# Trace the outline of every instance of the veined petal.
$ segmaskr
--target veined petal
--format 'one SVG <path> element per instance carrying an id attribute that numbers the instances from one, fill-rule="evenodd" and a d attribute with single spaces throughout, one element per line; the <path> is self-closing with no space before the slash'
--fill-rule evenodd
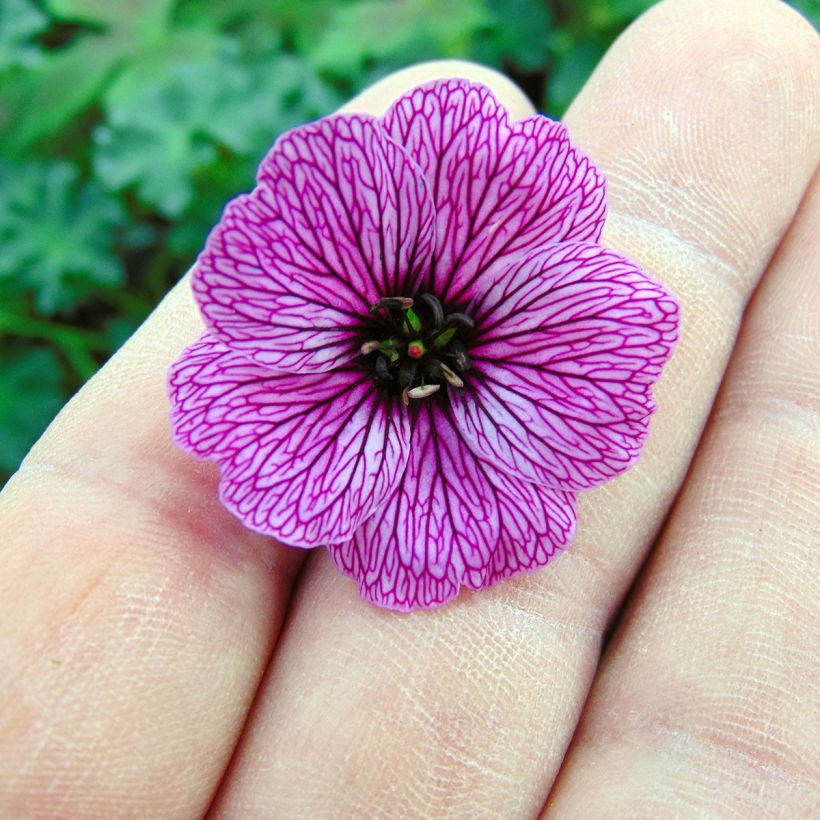
<path id="1" fill-rule="evenodd" d="M 629 468 L 637 459 L 648 432 L 648 417 L 654 409 L 650 389 L 673 350 L 678 334 L 678 305 L 665 288 L 620 254 L 597 245 L 582 243 L 555 245 L 509 267 L 483 299 L 476 315 L 479 337 L 469 352 L 473 365 L 467 390 L 451 391 L 452 413 L 469 446 L 481 457 L 522 478 L 562 489 L 584 489 L 597 485 Z"/>
<path id="2" fill-rule="evenodd" d="M 434 201 L 436 225 L 435 250 L 427 286 L 441 298 L 453 302 L 466 302 L 490 285 L 485 281 L 494 264 L 534 250 L 549 242 L 600 239 L 605 216 L 605 181 L 588 159 L 570 143 L 565 126 L 540 115 L 511 123 L 508 114 L 487 88 L 461 79 L 436 81 L 415 89 L 394 103 L 384 117 L 384 127 L 423 169 Z"/>
<path id="3" fill-rule="evenodd" d="M 576 496 L 570 492 L 546 488 L 530 482 L 526 482 L 497 469 L 487 463 L 481 463 L 482 469 L 495 488 L 501 526 L 500 538 L 489 565 L 480 571 L 469 570 L 464 580 L 464 585 L 477 590 L 490 586 L 521 571 L 531 571 L 545 565 L 568 547 L 574 537 L 577 520 Z"/>
<path id="4" fill-rule="evenodd" d="M 278 370 L 293 372 L 320 372 L 336 368 L 356 356 L 355 333 L 368 307 L 386 295 L 412 295 L 432 253 L 433 220 L 432 201 L 420 169 L 386 133 L 374 117 L 346 113 L 295 129 L 280 138 L 261 165 L 254 191 L 231 202 L 210 236 L 193 272 L 193 289 L 206 323 L 214 335 L 259 363 Z"/>
<path id="5" fill-rule="evenodd" d="M 378 605 L 403 611 L 439 606 L 456 595 L 461 584 L 478 590 L 520 571 L 543 565 L 571 542 L 575 525 L 575 499 L 571 493 L 546 489 L 511 477 L 475 457 L 466 446 L 445 410 L 430 402 L 420 408 L 412 438 L 411 454 L 403 477 L 394 494 L 349 541 L 328 547 L 337 566 L 357 581 L 363 597 Z"/>
<path id="6" fill-rule="evenodd" d="M 249 527 L 293 546 L 308 547 L 348 539 L 394 490 L 400 481 L 409 450 L 410 430 L 407 410 L 383 397 L 369 374 L 346 368 L 325 374 L 283 374 L 265 369 L 206 333 L 184 353 L 168 374 L 175 442 L 192 455 L 218 462 L 221 470 L 220 496 L 224 504 Z"/>

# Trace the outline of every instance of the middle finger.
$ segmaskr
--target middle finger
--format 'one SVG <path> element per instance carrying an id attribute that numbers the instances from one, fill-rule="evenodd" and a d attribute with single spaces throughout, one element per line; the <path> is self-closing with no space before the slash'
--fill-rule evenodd
<path id="1" fill-rule="evenodd" d="M 371 816 L 400 805 L 403 813 L 440 817 L 469 808 L 472 815 L 521 816 L 537 810 L 564 754 L 596 666 L 602 633 L 650 546 L 689 463 L 729 353 L 745 300 L 795 210 L 811 171 L 805 124 L 791 112 L 801 105 L 800 66 L 781 75 L 786 46 L 772 36 L 771 2 L 708 5 L 678 0 L 660 5 L 617 44 L 568 116 L 569 129 L 609 176 L 611 210 L 607 241 L 638 260 L 678 296 L 683 306 L 683 343 L 657 393 L 659 410 L 644 458 L 626 477 L 582 497 L 578 539 L 555 566 L 476 595 L 466 594 L 442 610 L 405 616 L 380 611 L 360 600 L 352 583 L 337 574 L 326 554 L 317 555 L 308 568 L 286 630 L 215 810 L 227 816 L 268 815 L 272 805 L 284 816 Z M 731 65 L 738 62 L 761 90 L 754 106 L 729 78 Z M 783 184 L 768 197 L 749 198 L 774 179 Z M 767 165 L 746 161 L 775 147 Z M 740 237 L 739 252 L 726 250 Z"/>

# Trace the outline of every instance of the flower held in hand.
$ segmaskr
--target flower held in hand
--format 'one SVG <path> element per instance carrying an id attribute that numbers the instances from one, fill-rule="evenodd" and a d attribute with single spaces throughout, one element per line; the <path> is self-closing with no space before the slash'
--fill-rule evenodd
<path id="1" fill-rule="evenodd" d="M 298 547 L 327 546 L 337 566 L 356 579 L 364 597 L 382 606 L 405 610 L 439 605 L 456 595 L 461 584 L 478 590 L 520 571 L 544 565 L 571 542 L 576 524 L 575 492 L 593 487 L 629 468 L 638 458 L 654 407 L 650 392 L 677 339 L 677 305 L 668 292 L 631 261 L 599 244 L 605 213 L 605 182 L 589 160 L 571 145 L 564 126 L 539 115 L 515 123 L 486 88 L 458 79 L 423 85 L 398 100 L 383 117 L 343 113 L 283 134 L 261 165 L 255 190 L 230 202 L 193 270 L 193 289 L 208 330 L 174 364 L 168 377 L 175 439 L 185 451 L 221 465 L 220 499 L 246 526 Z"/>

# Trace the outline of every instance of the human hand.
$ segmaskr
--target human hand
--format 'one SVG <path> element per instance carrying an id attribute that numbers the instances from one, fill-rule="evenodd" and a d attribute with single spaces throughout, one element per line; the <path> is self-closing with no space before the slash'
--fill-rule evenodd
<path id="1" fill-rule="evenodd" d="M 669 286 L 682 305 L 681 342 L 656 391 L 658 409 L 642 461 L 624 477 L 580 497 L 579 534 L 567 553 L 546 569 L 458 599 L 443 609 L 403 616 L 367 605 L 324 553 L 282 549 L 241 527 L 217 501 L 213 465 L 193 462 L 171 444 L 164 384 L 167 367 L 201 327 L 186 283 L 174 290 L 140 331 L 60 415 L 3 493 L 0 524 L 0 815 L 12 817 L 188 817 L 211 810 L 214 816 L 514 817 L 726 816 L 808 816 L 817 810 L 817 689 L 812 661 L 817 641 L 818 577 L 811 573 L 817 537 L 817 440 L 820 177 L 811 180 L 818 158 L 818 44 L 816 34 L 780 3 L 668 0 L 648 14 L 613 48 L 565 118 L 572 138 L 608 176 L 610 212 L 604 239 Z M 532 113 L 522 94 L 499 75 L 471 65 L 439 63 L 408 69 L 372 87 L 348 107 L 378 113 L 406 89 L 437 76 L 465 76 L 490 86 L 515 117 Z"/>

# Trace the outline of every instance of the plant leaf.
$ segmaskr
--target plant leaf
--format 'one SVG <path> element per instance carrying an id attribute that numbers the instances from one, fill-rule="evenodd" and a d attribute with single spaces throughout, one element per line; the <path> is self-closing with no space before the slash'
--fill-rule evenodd
<path id="1" fill-rule="evenodd" d="M 369 60 L 376 59 L 404 62 L 439 57 L 455 57 L 467 53 L 472 35 L 492 22 L 481 0 L 449 0 L 446 4 L 435 0 L 359 0 L 353 3 L 338 6 L 322 37 L 311 54 L 311 62 L 318 69 L 341 77 L 355 78 L 361 75 Z"/>
<path id="2" fill-rule="evenodd" d="M 24 67 L 36 64 L 42 53 L 41 49 L 31 41 L 48 25 L 48 18 L 28 0 L 4 0 L 0 6 L 0 72 L 15 67 Z"/>
<path id="3" fill-rule="evenodd" d="M 197 198 L 212 202 L 215 194 L 223 199 L 252 182 L 252 166 L 244 165 L 250 173 L 229 177 L 227 186 L 213 187 L 211 177 L 221 178 L 225 166 L 236 172 L 238 160 L 249 157 L 258 160 L 279 132 L 307 119 L 326 113 L 338 101 L 303 63 L 289 56 L 275 55 L 246 59 L 237 42 L 224 37 L 214 53 L 191 59 L 171 60 L 160 74 L 149 77 L 143 84 L 127 78 L 113 87 L 107 103 L 107 123 L 95 130 L 94 168 L 99 179 L 111 190 L 133 187 L 140 201 L 172 219 L 181 215 Z M 122 88 L 127 80 L 128 92 Z"/>
<path id="4" fill-rule="evenodd" d="M 48 348 L 37 347 L 14 344 L 0 350 L 0 475 L 14 471 L 28 450 L 56 414 L 67 397 L 62 390 L 60 365 L 55 354 Z"/>
<path id="5" fill-rule="evenodd" d="M 486 29 L 477 33 L 472 49 L 474 59 L 500 67 L 511 66 L 527 72 L 536 72 L 544 69 L 549 59 L 549 46 L 552 23 L 552 17 L 549 5 L 541 0 L 488 0 L 488 10 L 492 18 Z"/>
<path id="6" fill-rule="evenodd" d="M 165 28 L 175 0 L 47 0 L 48 11 L 56 18 L 74 22 L 89 23 L 119 30 L 132 30 L 138 28 L 144 35 L 147 31 Z"/>
<path id="7" fill-rule="evenodd" d="M 64 161 L 47 163 L 31 161 L 14 167 L 0 164 L 0 247 L 0 278 L 16 291 L 31 294 L 37 311 L 47 314 L 72 307 L 91 293 L 98 285 L 115 286 L 123 283 L 124 275 L 121 264 L 114 251 L 116 232 L 126 223 L 122 205 L 92 183 L 80 183 L 78 168 Z"/>

